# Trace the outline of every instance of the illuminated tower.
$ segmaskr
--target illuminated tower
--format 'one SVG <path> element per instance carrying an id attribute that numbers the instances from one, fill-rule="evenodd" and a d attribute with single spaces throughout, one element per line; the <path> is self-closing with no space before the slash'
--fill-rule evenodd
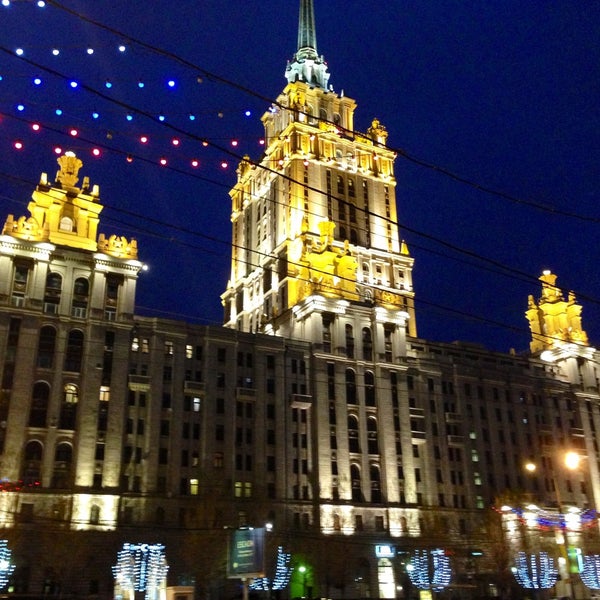
<path id="1" fill-rule="evenodd" d="M 330 87 L 327 62 L 317 52 L 313 2 L 304 0 L 300 4 L 298 49 L 284 71 L 288 84 L 262 118 L 265 131 L 265 154 L 258 163 L 247 158 L 239 164 L 237 185 L 232 189 L 232 265 L 228 288 L 222 296 L 226 327 L 310 340 L 340 352 L 353 340 L 353 327 L 363 332 L 377 354 L 401 354 L 405 334 L 416 335 L 412 279 L 413 261 L 404 242 L 399 238 L 395 199 L 394 152 L 386 147 L 387 131 L 375 118 L 365 134 L 354 131 L 355 101 Z"/>

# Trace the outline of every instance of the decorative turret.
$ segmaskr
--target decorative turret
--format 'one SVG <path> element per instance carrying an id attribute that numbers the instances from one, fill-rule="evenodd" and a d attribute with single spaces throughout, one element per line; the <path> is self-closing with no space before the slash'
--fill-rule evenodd
<path id="1" fill-rule="evenodd" d="M 301 81 L 324 90 L 328 89 L 329 74 L 327 65 L 323 57 L 318 55 L 317 49 L 313 0 L 301 0 L 300 6 L 298 40 L 298 47 L 292 61 L 287 64 L 285 76 L 289 83 Z"/>
<path id="2" fill-rule="evenodd" d="M 78 175 L 83 163 L 73 152 L 67 152 L 56 160 L 60 168 L 57 173 L 53 184 L 49 184 L 47 174 L 43 173 L 28 205 L 30 217 L 22 216 L 16 219 L 13 215 L 8 215 L 2 233 L 20 239 L 33 242 L 49 242 L 56 245 L 95 252 L 99 250 L 107 254 L 121 258 L 137 258 L 137 242 L 133 239 L 129 241 L 122 237 L 111 236 L 107 240 L 102 233 L 97 243 L 99 215 L 103 208 L 99 201 L 99 188 L 96 184 L 90 189 L 89 177 L 84 177 L 81 188 L 77 187 Z"/>
<path id="3" fill-rule="evenodd" d="M 540 300 L 536 305 L 533 295 L 529 296 L 526 316 L 529 322 L 532 338 L 530 348 L 532 353 L 543 352 L 546 359 L 555 360 L 562 357 L 587 354 L 591 350 L 588 346 L 588 336 L 582 328 L 581 313 L 583 308 L 577 303 L 574 292 L 569 292 L 566 300 L 561 289 L 556 286 L 557 275 L 548 270 L 543 272 L 539 279 L 542 283 L 542 292 Z"/>

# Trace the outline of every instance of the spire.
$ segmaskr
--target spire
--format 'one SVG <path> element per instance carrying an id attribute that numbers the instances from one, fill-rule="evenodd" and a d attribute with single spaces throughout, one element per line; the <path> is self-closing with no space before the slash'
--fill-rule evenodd
<path id="1" fill-rule="evenodd" d="M 298 47 L 292 61 L 288 61 L 285 76 L 289 83 L 300 81 L 327 91 L 329 76 L 327 65 L 323 57 L 318 55 L 317 50 L 315 21 L 313 0 L 300 0 L 298 39 Z"/>
<path id="2" fill-rule="evenodd" d="M 301 0 L 300 9 L 298 39 L 298 57 L 301 53 L 306 58 L 314 59 L 318 58 L 317 50 L 314 12 L 314 8 L 312 0 Z"/>

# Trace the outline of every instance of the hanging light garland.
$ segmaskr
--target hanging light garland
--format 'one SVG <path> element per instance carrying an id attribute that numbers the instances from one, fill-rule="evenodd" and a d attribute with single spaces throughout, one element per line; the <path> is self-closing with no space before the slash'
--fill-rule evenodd
<path id="1" fill-rule="evenodd" d="M 592 509 L 578 510 L 573 513 L 564 513 L 548 511 L 543 509 L 537 509 L 535 513 L 529 508 L 510 507 L 510 511 L 516 515 L 522 523 L 536 526 L 540 529 L 545 530 L 558 528 L 563 529 L 572 529 L 572 525 L 576 522 L 582 527 L 586 527 L 597 526 L 598 518 L 598 514 L 596 510 Z M 506 507 L 505 509 L 495 509 L 497 512 L 502 513 L 507 511 Z"/>

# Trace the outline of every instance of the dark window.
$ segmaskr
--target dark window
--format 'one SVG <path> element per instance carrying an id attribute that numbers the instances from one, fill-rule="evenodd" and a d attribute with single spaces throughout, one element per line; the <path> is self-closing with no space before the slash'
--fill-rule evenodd
<path id="1" fill-rule="evenodd" d="M 65 371 L 76 372 L 81 372 L 81 367 L 83 354 L 84 338 L 83 333 L 78 330 L 73 330 L 69 333 L 67 345 L 64 368 Z"/>

